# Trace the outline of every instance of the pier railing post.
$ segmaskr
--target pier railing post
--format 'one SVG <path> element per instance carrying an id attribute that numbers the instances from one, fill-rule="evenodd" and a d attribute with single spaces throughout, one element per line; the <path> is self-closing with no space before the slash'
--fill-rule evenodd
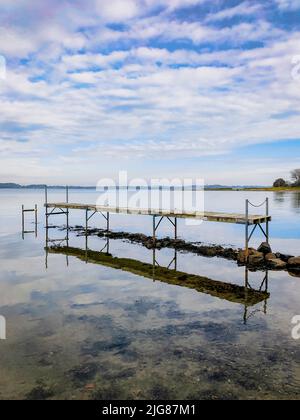
<path id="1" fill-rule="evenodd" d="M 155 245 L 156 237 L 156 216 L 153 216 L 153 242 Z"/>
<path id="2" fill-rule="evenodd" d="M 269 245 L 269 199 L 267 196 L 266 201 L 266 232 L 267 242 Z"/>

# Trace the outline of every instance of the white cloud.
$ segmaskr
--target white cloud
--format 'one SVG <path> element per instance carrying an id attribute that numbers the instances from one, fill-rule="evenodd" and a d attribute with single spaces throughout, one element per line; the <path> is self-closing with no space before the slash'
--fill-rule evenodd
<path id="1" fill-rule="evenodd" d="M 211 22 L 218 21 L 225 19 L 229 19 L 238 16 L 248 16 L 252 15 L 254 16 L 258 12 L 262 10 L 263 6 L 262 4 L 254 3 L 254 4 L 248 1 L 246 1 L 234 7 L 228 8 L 220 11 L 216 13 L 212 13 L 205 19 L 207 22 Z"/>
<path id="2" fill-rule="evenodd" d="M 295 10 L 300 9 L 300 0 L 275 0 L 275 1 L 280 9 L 285 10 Z"/>
<path id="3" fill-rule="evenodd" d="M 134 0 L 96 0 L 96 9 L 100 17 L 104 19 L 104 21 L 111 22 L 122 22 L 135 17 L 140 13 L 141 2 Z"/>

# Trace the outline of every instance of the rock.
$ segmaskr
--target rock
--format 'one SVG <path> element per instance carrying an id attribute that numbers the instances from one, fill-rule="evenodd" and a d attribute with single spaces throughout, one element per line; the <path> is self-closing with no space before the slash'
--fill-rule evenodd
<path id="1" fill-rule="evenodd" d="M 253 254 L 249 255 L 248 263 L 251 265 L 259 265 L 263 263 L 264 263 L 264 254 L 261 252 L 257 252 L 255 253 L 251 253 Z"/>
<path id="2" fill-rule="evenodd" d="M 266 254 L 265 257 L 266 261 L 274 260 L 278 258 L 277 255 L 276 255 L 272 253 L 268 253 L 270 254 Z"/>
<path id="3" fill-rule="evenodd" d="M 152 239 L 148 240 L 145 244 L 145 247 L 148 249 L 153 249 L 155 247 L 154 243 Z"/>
<path id="4" fill-rule="evenodd" d="M 237 260 L 239 264 L 245 264 L 247 261 L 246 254 L 246 250 L 239 250 L 237 257 Z M 257 254 L 257 251 L 255 249 L 251 248 L 249 248 L 248 253 L 249 257 Z"/>
<path id="5" fill-rule="evenodd" d="M 260 252 L 264 254 L 268 254 L 273 252 L 272 251 L 271 247 L 267 242 L 263 242 L 256 251 Z"/>
<path id="6" fill-rule="evenodd" d="M 280 253 L 276 253 L 275 256 L 276 254 L 276 258 L 278 258 L 282 260 L 287 263 L 290 258 L 294 258 L 293 257 L 292 255 L 288 255 Z"/>
<path id="7" fill-rule="evenodd" d="M 300 257 L 293 257 L 288 260 L 288 264 L 289 268 L 292 268 L 294 270 L 300 270 Z"/>
<path id="8" fill-rule="evenodd" d="M 268 266 L 273 269 L 278 270 L 282 270 L 286 268 L 287 266 L 287 264 L 283 261 L 280 259 L 276 258 L 274 259 L 270 259 L 268 262 Z"/>

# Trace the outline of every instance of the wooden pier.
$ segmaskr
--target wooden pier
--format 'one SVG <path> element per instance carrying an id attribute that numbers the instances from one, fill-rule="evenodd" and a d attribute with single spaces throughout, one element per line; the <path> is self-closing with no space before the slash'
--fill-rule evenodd
<path id="1" fill-rule="evenodd" d="M 269 224 L 272 219 L 269 213 L 269 202 L 268 197 L 263 203 L 258 206 L 254 205 L 247 199 L 246 204 L 245 214 L 216 212 L 198 211 L 188 212 L 170 211 L 158 209 L 139 209 L 105 206 L 100 206 L 93 204 L 69 203 L 69 191 L 67 186 L 66 191 L 66 202 L 48 202 L 47 187 L 45 192 L 46 202 L 45 201 L 46 215 L 46 226 L 48 229 L 49 223 L 49 217 L 55 215 L 66 215 L 68 220 L 70 210 L 80 210 L 85 212 L 85 217 L 86 231 L 88 231 L 88 223 L 95 214 L 99 214 L 103 216 L 106 221 L 107 231 L 109 231 L 110 225 L 110 215 L 115 214 L 138 215 L 151 216 L 153 220 L 153 239 L 155 242 L 157 231 L 162 221 L 166 218 L 173 226 L 176 240 L 178 231 L 177 224 L 177 219 L 189 219 L 223 223 L 237 224 L 245 226 L 245 248 L 247 252 L 249 248 L 249 243 L 256 229 L 260 228 L 267 242 L 269 242 Z M 266 204 L 266 213 L 263 215 L 253 215 L 249 213 L 249 208 L 252 204 L 253 207 L 260 207 Z M 250 226 L 252 229 L 250 233 Z M 263 225 L 266 226 L 265 230 Z"/>

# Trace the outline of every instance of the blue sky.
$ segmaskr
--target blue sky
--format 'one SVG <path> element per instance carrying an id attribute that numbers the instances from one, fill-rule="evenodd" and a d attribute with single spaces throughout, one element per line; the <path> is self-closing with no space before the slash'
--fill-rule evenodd
<path id="1" fill-rule="evenodd" d="M 185 177 L 204 178 L 206 183 L 267 185 L 280 176 L 289 178 L 289 172 L 300 165 L 300 0 L 40 0 L 0 0 L 0 125 L 0 182 L 40 183 L 93 185 L 102 177 L 117 177 L 119 170 L 127 170 L 130 177 L 150 178 L 155 177 Z M 6 74 L 2 69 L 6 61 Z"/>

